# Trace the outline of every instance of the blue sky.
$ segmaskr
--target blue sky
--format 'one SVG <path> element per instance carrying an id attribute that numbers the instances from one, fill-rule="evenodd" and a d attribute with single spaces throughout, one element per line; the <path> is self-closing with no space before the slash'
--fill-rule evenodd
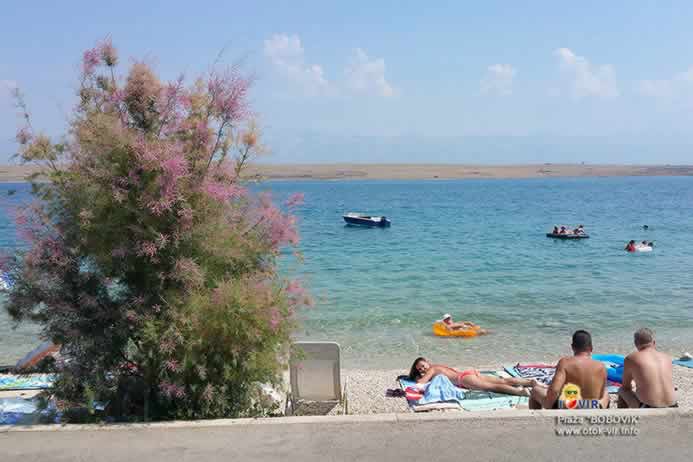
<path id="1" fill-rule="evenodd" d="M 0 47 L 0 162 L 15 150 L 12 138 L 18 123 L 8 90 L 18 85 L 26 94 L 36 125 L 51 134 L 60 133 L 73 102 L 81 52 L 109 35 L 124 57 L 147 58 L 166 79 L 182 72 L 191 77 L 207 70 L 221 49 L 226 49 L 222 63 L 230 64 L 242 58 L 244 68 L 258 77 L 251 97 L 273 154 L 265 162 L 447 162 L 510 163 L 545 162 L 654 163 L 693 163 L 693 3 L 684 1 L 658 2 L 478 2 L 367 2 L 355 1 L 217 2 L 159 1 L 106 3 L 79 1 L 48 2 L 12 1 L 3 7 Z"/>

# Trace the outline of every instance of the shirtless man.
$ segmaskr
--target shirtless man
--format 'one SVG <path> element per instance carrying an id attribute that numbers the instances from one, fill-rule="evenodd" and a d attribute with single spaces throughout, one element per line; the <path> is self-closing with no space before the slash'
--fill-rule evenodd
<path id="1" fill-rule="evenodd" d="M 636 350 L 624 359 L 623 384 L 618 394 L 618 407 L 643 408 L 654 408 L 677 407 L 673 383 L 672 358 L 668 355 L 656 350 L 654 332 L 646 327 L 635 332 L 634 339 Z M 633 382 L 635 382 L 636 389 L 633 389 Z"/>
<path id="2" fill-rule="evenodd" d="M 557 365 L 555 374 L 549 386 L 539 386 L 532 388 L 529 403 L 530 409 L 557 409 L 560 395 L 564 386 L 568 383 L 574 384 L 580 387 L 582 400 L 599 400 L 600 408 L 608 408 L 609 398 L 607 390 L 607 373 L 604 364 L 591 358 L 592 350 L 591 336 L 587 331 L 579 330 L 573 334 L 571 345 L 575 356 L 561 358 Z"/>

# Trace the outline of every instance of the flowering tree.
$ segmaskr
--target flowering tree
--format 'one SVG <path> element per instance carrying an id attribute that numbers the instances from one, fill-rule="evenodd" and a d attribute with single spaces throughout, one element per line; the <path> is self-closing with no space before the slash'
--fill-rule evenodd
<path id="1" fill-rule="evenodd" d="M 118 54 L 109 39 L 84 53 L 77 104 L 71 116 L 69 132 L 58 143 L 32 129 L 25 105 L 18 99 L 27 123 L 18 133 L 21 161 L 41 166 L 40 177 L 31 178 L 35 202 L 18 213 L 17 225 L 30 247 L 17 255 L 10 269 L 16 283 L 8 299 L 7 310 L 17 320 L 39 321 L 45 337 L 62 346 L 65 360 L 59 363 L 57 391 L 60 397 L 85 404 L 96 400 L 108 402 L 107 412 L 117 417 L 192 418 L 251 415 L 259 410 L 253 408 L 256 383 L 278 383 L 295 309 L 308 301 L 299 283 L 279 278 L 275 261 L 281 247 L 298 243 L 294 217 L 274 205 L 268 195 L 254 195 L 243 186 L 244 166 L 262 150 L 247 101 L 250 82 L 236 67 L 222 73 L 215 71 L 187 86 L 183 78 L 163 83 L 146 63 L 134 62 L 125 77 L 117 75 Z M 286 208 L 297 205 L 301 197 L 293 197 Z"/>

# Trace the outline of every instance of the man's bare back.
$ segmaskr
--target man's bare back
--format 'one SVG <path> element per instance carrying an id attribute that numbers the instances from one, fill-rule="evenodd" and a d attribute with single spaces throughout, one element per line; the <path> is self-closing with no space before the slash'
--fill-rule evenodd
<path id="1" fill-rule="evenodd" d="M 564 387 L 568 383 L 576 385 L 580 388 L 580 397 L 584 400 L 598 400 L 602 409 L 609 406 L 609 397 L 607 391 L 607 374 L 604 364 L 591 358 L 592 348 L 591 335 L 587 331 L 579 330 L 574 333 L 571 346 L 575 356 L 561 358 L 558 363 L 551 384 L 547 387 L 533 387 L 530 397 L 529 405 L 531 409 L 551 409 L 557 407 L 557 401 L 561 395 Z"/>
<path id="2" fill-rule="evenodd" d="M 632 391 L 641 403 L 650 407 L 667 407 L 673 405 L 676 400 L 673 382 L 672 358 L 668 355 L 658 351 L 653 346 L 631 353 L 625 358 L 624 365 L 623 385 L 626 390 L 631 389 L 631 380 L 635 382 L 636 389 Z"/>
<path id="3" fill-rule="evenodd" d="M 543 408 L 548 409 L 555 408 L 564 386 L 569 383 L 580 387 L 581 399 L 586 400 L 599 400 L 601 408 L 607 408 L 609 404 L 609 398 L 607 390 L 607 373 L 603 363 L 593 360 L 589 354 L 577 354 L 576 356 L 561 358 L 558 363 L 554 377 L 548 388 L 541 388 L 533 389 L 530 401 L 530 408 Z"/>
<path id="4" fill-rule="evenodd" d="M 563 358 L 559 363 L 559 368 L 562 361 L 565 374 L 565 382 L 574 384 L 580 387 L 582 399 L 593 399 L 602 400 L 606 395 L 606 401 L 602 403 L 602 407 L 607 407 L 608 403 L 608 394 L 606 393 L 607 375 L 605 367 L 602 362 L 594 360 L 587 356 L 575 356 Z"/>

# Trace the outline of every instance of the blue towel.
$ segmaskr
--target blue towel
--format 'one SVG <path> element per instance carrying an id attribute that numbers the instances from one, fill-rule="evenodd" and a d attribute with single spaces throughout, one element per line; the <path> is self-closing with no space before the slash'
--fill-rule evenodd
<path id="1" fill-rule="evenodd" d="M 417 404 L 426 404 L 436 402 L 444 402 L 455 401 L 459 402 L 465 398 L 465 394 L 461 389 L 457 387 L 444 375 L 436 375 L 431 381 L 425 391 L 424 397 L 417 401 Z"/>
<path id="2" fill-rule="evenodd" d="M 693 368 L 693 359 L 689 359 L 687 360 L 675 360 L 674 359 L 673 364 L 689 368 Z"/>
<path id="3" fill-rule="evenodd" d="M 465 397 L 465 392 L 453 384 L 446 375 L 436 375 L 429 383 L 424 393 L 424 396 L 415 403 L 418 405 L 442 402 L 461 402 Z M 416 385 L 416 383 L 405 379 L 401 379 L 400 382 L 403 388 Z"/>

